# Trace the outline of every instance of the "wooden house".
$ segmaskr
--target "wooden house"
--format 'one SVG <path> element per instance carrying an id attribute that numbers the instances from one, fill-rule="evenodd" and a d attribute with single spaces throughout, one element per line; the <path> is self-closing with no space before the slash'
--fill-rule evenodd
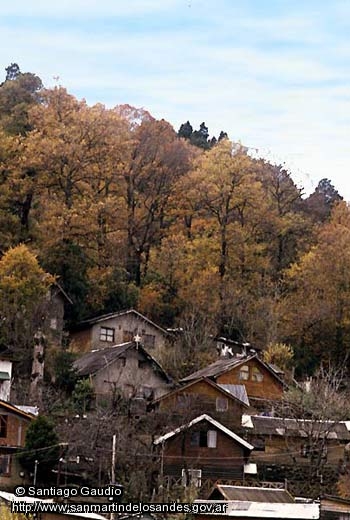
<path id="1" fill-rule="evenodd" d="M 159 364 L 145 349 L 142 345 L 136 342 L 126 343 L 92 351 L 85 354 L 76 360 L 73 365 L 79 378 L 89 378 L 97 398 L 111 398 L 118 393 L 128 399 L 135 398 L 143 398 L 149 401 L 167 392 L 171 386 L 171 380 Z"/>
<path id="2" fill-rule="evenodd" d="M 266 401 L 281 400 L 286 385 L 278 372 L 270 365 L 262 361 L 256 353 L 249 355 L 220 356 L 218 360 L 206 367 L 183 378 L 180 382 L 185 383 L 205 377 L 214 381 L 218 384 L 244 385 L 251 405 L 258 408 L 265 405 Z"/>
<path id="3" fill-rule="evenodd" d="M 161 478 L 170 477 L 176 482 L 185 486 L 191 484 L 198 487 L 202 486 L 204 482 L 209 480 L 213 483 L 218 479 L 243 479 L 245 466 L 248 462 L 253 446 L 217 421 L 206 414 L 202 414 L 188 423 L 157 438 L 154 442 L 160 451 Z"/>
<path id="4" fill-rule="evenodd" d="M 251 458 L 257 462 L 280 465 L 290 464 L 309 465 L 311 461 L 319 460 L 320 464 L 330 464 L 337 465 L 340 459 L 344 460 L 346 456 L 346 447 L 350 441 L 350 434 L 348 422 L 317 421 L 313 420 L 244 415 L 241 420 L 245 431 L 244 436 L 255 447 Z"/>
<path id="5" fill-rule="evenodd" d="M 134 309 L 130 309 L 123 311 L 107 314 L 83 321 L 70 331 L 71 345 L 72 349 L 78 352 L 84 352 L 133 341 L 135 337 L 139 337 L 139 341 L 148 349 L 153 352 L 157 352 L 164 347 L 169 336 L 167 331 Z"/>
<path id="6" fill-rule="evenodd" d="M 180 420 L 182 423 L 186 420 L 190 421 L 205 411 L 209 415 L 220 422 L 229 427 L 238 428 L 241 426 L 241 422 L 242 414 L 248 410 L 249 406 L 249 402 L 244 385 L 230 385 L 218 384 L 206 377 L 190 382 L 167 393 L 152 402 L 150 408 L 165 416 Z"/>
<path id="7" fill-rule="evenodd" d="M 17 451 L 25 445 L 25 436 L 28 426 L 35 417 L 31 414 L 24 411 L 8 402 L 0 401 L 0 487 L 7 488 L 23 482 L 22 469 L 17 460 L 16 455 Z"/>

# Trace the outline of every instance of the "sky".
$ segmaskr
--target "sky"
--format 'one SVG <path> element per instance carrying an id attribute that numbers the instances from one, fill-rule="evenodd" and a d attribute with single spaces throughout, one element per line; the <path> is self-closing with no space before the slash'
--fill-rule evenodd
<path id="1" fill-rule="evenodd" d="M 40 0 L 12 0 L 0 6 L 0 28 L 3 44 L 0 49 L 0 74 L 12 62 L 18 63 L 22 72 L 36 73 L 48 88 L 60 84 L 79 99 L 84 98 L 90 105 L 100 102 L 110 107 L 125 103 L 147 109 L 155 118 L 168 120 L 176 130 L 189 119 L 195 130 L 204 120 L 211 135 L 218 136 L 221 130 L 226 131 L 232 140 L 240 142 L 258 154 L 289 169 L 295 182 L 308 194 L 313 191 L 322 178 L 329 178 L 344 198 L 350 202 L 350 2 L 345 0 L 183 0 L 62 0 L 55 2 Z"/>

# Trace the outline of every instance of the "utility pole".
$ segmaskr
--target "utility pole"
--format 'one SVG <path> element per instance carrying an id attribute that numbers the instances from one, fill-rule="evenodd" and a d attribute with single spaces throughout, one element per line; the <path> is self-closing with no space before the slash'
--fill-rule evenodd
<path id="1" fill-rule="evenodd" d="M 37 476 L 37 469 L 39 461 L 37 460 L 35 460 L 34 472 L 33 485 L 36 486 Z"/>
<path id="2" fill-rule="evenodd" d="M 115 485 L 116 480 L 115 478 L 115 474 L 116 454 L 116 434 L 113 435 L 112 448 L 112 457 L 111 476 L 111 484 L 114 485 Z M 110 516 L 110 520 L 115 520 L 115 513 L 112 512 Z"/>

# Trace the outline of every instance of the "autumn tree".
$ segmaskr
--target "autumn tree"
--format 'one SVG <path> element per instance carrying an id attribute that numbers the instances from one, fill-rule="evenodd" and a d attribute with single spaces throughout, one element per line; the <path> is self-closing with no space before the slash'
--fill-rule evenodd
<path id="1" fill-rule="evenodd" d="M 325 224 L 319 231 L 316 245 L 288 270 L 285 279 L 288 291 L 284 300 L 283 309 L 283 323 L 284 335 L 295 348 L 295 355 L 300 369 L 306 371 L 310 370 L 323 359 L 339 363 L 349 356 L 350 282 L 349 276 L 350 270 L 350 215 L 348 206 L 343 203 L 334 208 L 330 222 Z"/>
<path id="2" fill-rule="evenodd" d="M 0 261 L 0 313 L 1 319 L 0 334 L 2 349 L 7 348 L 13 352 L 14 358 L 17 362 L 16 367 L 18 375 L 28 375 L 30 369 L 34 337 L 35 332 L 44 325 L 45 311 L 48 289 L 55 279 L 41 268 L 35 256 L 26 246 L 22 244 L 7 251 Z"/>
<path id="3" fill-rule="evenodd" d="M 25 135 L 32 127 L 28 117 L 28 112 L 31 106 L 39 102 L 40 98 L 40 91 L 43 87 L 41 79 L 33 73 L 22 73 L 17 63 L 13 63 L 6 68 L 6 79 L 0 86 L 0 124 L 7 133 L 14 134 L 18 134 Z"/>
<path id="4" fill-rule="evenodd" d="M 171 126 L 163 120 L 159 121 L 144 121 L 134 130 L 132 151 L 130 161 L 125 167 L 123 174 L 125 185 L 123 198 L 126 206 L 127 238 L 127 270 L 138 287 L 141 283 L 142 278 L 147 274 L 150 253 L 153 246 L 160 243 L 162 237 L 169 224 L 169 199 L 174 192 L 177 181 L 188 171 L 191 154 L 189 147 L 179 139 Z"/>

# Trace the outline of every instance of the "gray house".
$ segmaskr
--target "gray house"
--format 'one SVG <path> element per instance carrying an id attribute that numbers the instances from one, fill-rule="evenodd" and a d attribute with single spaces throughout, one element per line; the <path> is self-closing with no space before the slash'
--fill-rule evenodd
<path id="1" fill-rule="evenodd" d="M 95 349 L 101 349 L 114 345 L 133 341 L 138 336 L 140 341 L 145 347 L 153 352 L 157 352 L 165 346 L 166 341 L 169 337 L 169 333 L 164 329 L 134 309 L 130 309 L 96 317 L 91 319 L 82 321 L 70 332 L 71 342 L 71 346 L 75 351 L 82 352 L 86 352 Z"/>
<path id="2" fill-rule="evenodd" d="M 169 377 L 158 363 L 145 349 L 140 343 L 134 342 L 126 343 L 92 351 L 85 354 L 74 362 L 74 367 L 79 377 L 89 378 L 97 398 L 106 397 L 111 397 L 118 392 L 128 399 L 135 398 L 143 398 L 149 400 L 156 398 L 166 393 L 171 387 L 171 381 Z"/>

